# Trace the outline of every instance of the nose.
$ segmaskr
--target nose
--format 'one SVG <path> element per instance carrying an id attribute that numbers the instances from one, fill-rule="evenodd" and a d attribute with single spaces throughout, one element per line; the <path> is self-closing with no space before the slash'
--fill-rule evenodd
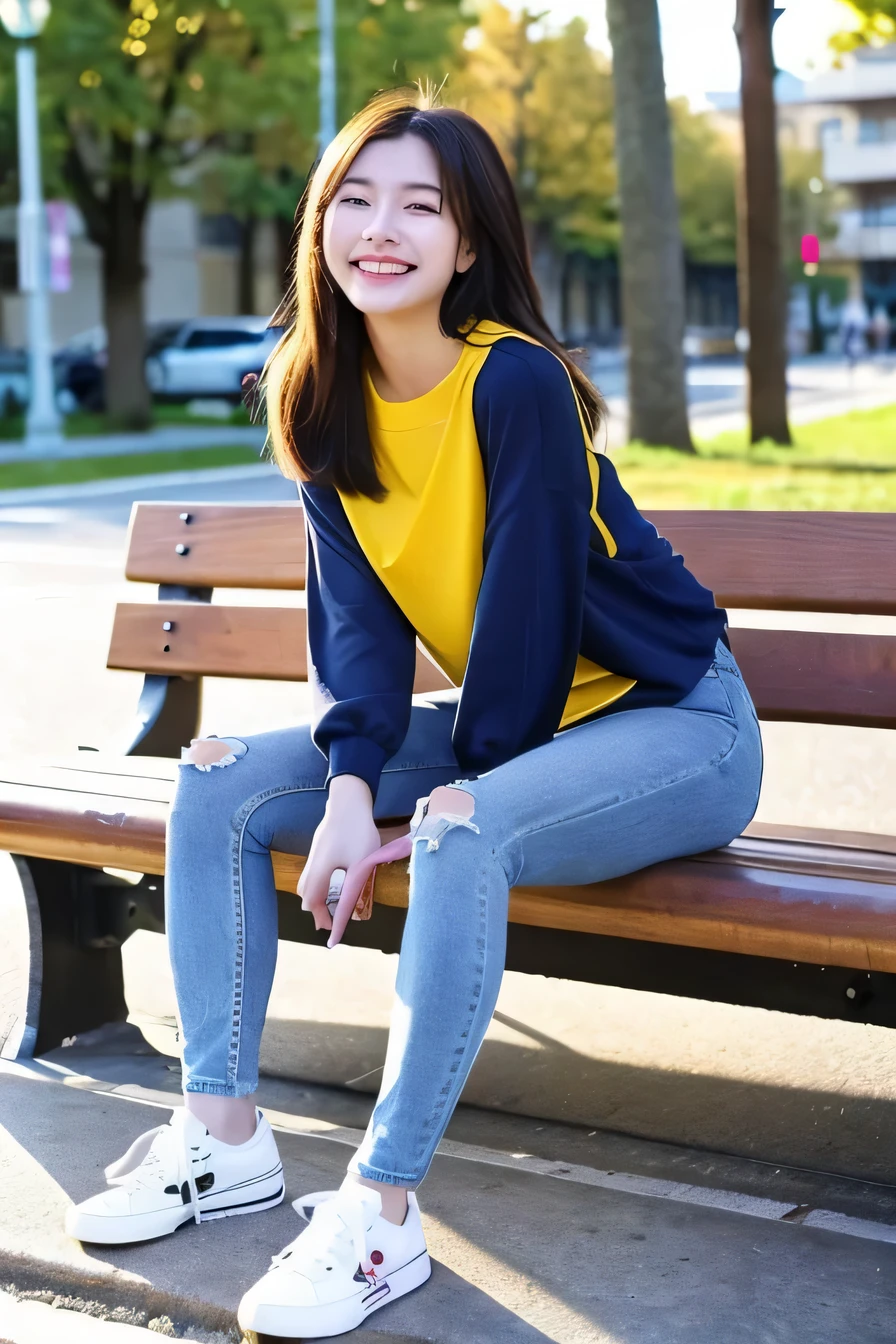
<path id="1" fill-rule="evenodd" d="M 388 203 L 384 202 L 373 209 L 366 227 L 362 233 L 362 239 L 375 244 L 389 244 L 398 245 L 400 241 L 399 235 L 400 231 L 394 218 L 394 214 Z"/>

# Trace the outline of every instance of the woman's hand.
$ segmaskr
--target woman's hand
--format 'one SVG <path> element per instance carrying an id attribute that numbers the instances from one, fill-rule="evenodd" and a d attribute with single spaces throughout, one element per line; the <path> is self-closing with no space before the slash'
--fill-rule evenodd
<path id="1" fill-rule="evenodd" d="M 302 908 L 312 914 L 316 929 L 331 930 L 332 922 L 326 904 L 332 873 L 338 869 L 346 870 L 380 848 L 381 840 L 373 819 L 372 797 L 368 785 L 358 777 L 341 774 L 331 781 L 325 814 L 314 834 L 308 857 L 297 888 L 302 901 Z"/>

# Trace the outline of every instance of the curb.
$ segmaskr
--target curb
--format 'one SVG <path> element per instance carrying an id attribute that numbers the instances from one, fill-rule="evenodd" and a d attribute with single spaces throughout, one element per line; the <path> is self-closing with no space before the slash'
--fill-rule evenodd
<path id="1" fill-rule="evenodd" d="M 0 1290 L 19 1300 L 38 1300 L 106 1321 L 112 1320 L 137 1326 L 166 1317 L 172 1327 L 163 1332 L 174 1338 L 194 1338 L 202 1331 L 212 1344 L 239 1344 L 242 1336 L 233 1313 L 220 1308 L 160 1292 L 151 1285 L 114 1269 L 101 1276 L 68 1264 L 41 1261 L 0 1252 Z"/>
<path id="2" fill-rule="evenodd" d="M 7 505 L 41 503 L 125 493 L 133 490 L 154 489 L 177 485 L 189 486 L 209 483 L 245 480 L 268 476 L 280 477 L 281 473 L 271 464 L 260 463 L 229 467 L 187 469 L 183 471 L 108 478 L 82 482 L 0 490 L 0 510 Z"/>

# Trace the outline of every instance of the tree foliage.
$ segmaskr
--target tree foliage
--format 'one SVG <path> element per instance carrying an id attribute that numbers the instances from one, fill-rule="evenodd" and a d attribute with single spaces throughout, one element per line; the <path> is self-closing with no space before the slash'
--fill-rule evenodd
<path id="1" fill-rule="evenodd" d="M 676 192 L 678 197 L 682 238 L 686 254 L 691 260 L 706 262 L 735 262 L 737 241 L 736 188 L 738 161 L 730 142 L 714 127 L 708 114 L 693 112 L 684 98 L 671 101 L 672 138 Z"/>
<path id="2" fill-rule="evenodd" d="M 896 41 L 896 0 L 841 0 L 844 10 L 844 19 L 848 14 L 852 21 L 852 26 L 837 34 L 831 39 L 831 46 L 842 53 L 866 45 L 882 45 Z"/>
<path id="3" fill-rule="evenodd" d="M 229 134 L 248 129 L 263 132 L 276 126 L 285 138 L 287 155 L 311 116 L 313 85 L 296 56 L 303 34 L 293 29 L 285 0 L 255 0 L 243 9 L 223 0 L 201 10 L 177 0 L 82 0 L 77 6 L 55 6 L 41 49 L 41 89 L 50 112 L 51 156 L 85 216 L 90 236 L 102 247 L 103 204 L 116 177 L 128 176 L 137 201 L 183 190 L 191 184 L 190 168 Z"/>
<path id="4" fill-rule="evenodd" d="M 496 1 L 482 10 L 474 40 L 458 56 L 447 88 L 448 99 L 479 119 L 494 137 L 511 171 L 526 219 L 534 228 L 544 230 L 564 251 L 575 247 L 596 254 L 615 250 L 618 239 L 618 209 L 613 141 L 611 70 L 607 59 L 588 45 L 584 20 L 574 20 L 557 34 L 544 34 L 538 16 L 528 11 L 513 12 Z"/>
<path id="5" fill-rule="evenodd" d="M 544 228 L 562 250 L 581 250 L 597 256 L 618 250 L 619 214 L 614 144 L 612 68 L 604 55 L 587 45 L 585 22 L 575 19 L 559 33 L 544 33 L 538 14 L 512 11 L 495 0 L 482 11 L 471 48 L 461 53 L 448 84 L 447 95 L 483 122 L 495 137 L 512 172 L 525 215 L 534 226 Z M 676 187 L 686 251 L 694 260 L 727 262 L 736 259 L 735 182 L 737 167 L 734 151 L 704 113 L 694 113 L 684 98 L 671 104 Z"/>
<path id="6" fill-rule="evenodd" d="M 50 191 L 69 194 L 81 210 L 89 238 L 102 250 L 105 320 L 109 337 L 109 392 L 119 418 L 134 424 L 145 422 L 150 410 L 142 370 L 143 231 L 149 203 L 160 196 L 204 190 L 237 215 L 292 217 L 302 182 L 316 151 L 318 50 L 315 0 L 188 0 L 78 0 L 77 4 L 56 3 L 40 44 L 40 87 L 47 135 L 46 174 Z M 464 30 L 458 0 L 339 0 L 340 113 L 346 118 L 377 88 L 422 74 L 441 75 Z M 11 61 L 4 66 L 3 93 L 9 93 Z M 11 59 L 12 43 L 3 44 Z"/>

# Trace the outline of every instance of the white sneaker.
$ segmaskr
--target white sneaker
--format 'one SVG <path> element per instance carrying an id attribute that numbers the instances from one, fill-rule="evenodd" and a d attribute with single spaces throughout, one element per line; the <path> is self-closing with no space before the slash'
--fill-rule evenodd
<path id="1" fill-rule="evenodd" d="M 381 1196 L 369 1187 L 347 1183 L 340 1191 L 306 1195 L 292 1205 L 311 1224 L 273 1260 L 271 1270 L 244 1295 L 237 1314 L 240 1328 L 263 1335 L 322 1338 L 338 1335 L 357 1328 L 369 1314 L 423 1284 L 432 1273 L 415 1195 L 408 1193 L 409 1208 L 404 1224 L 399 1227 L 381 1217 Z"/>
<path id="2" fill-rule="evenodd" d="M 256 1133 L 242 1145 L 229 1145 L 214 1139 L 204 1125 L 182 1106 L 175 1110 L 170 1122 L 140 1136 L 122 1158 L 104 1171 L 111 1188 L 68 1209 L 64 1226 L 69 1235 L 83 1241 L 102 1244 L 124 1244 L 152 1239 L 172 1233 L 182 1224 L 265 1210 L 282 1202 L 284 1195 L 282 1166 L 271 1127 L 258 1110 Z"/>

